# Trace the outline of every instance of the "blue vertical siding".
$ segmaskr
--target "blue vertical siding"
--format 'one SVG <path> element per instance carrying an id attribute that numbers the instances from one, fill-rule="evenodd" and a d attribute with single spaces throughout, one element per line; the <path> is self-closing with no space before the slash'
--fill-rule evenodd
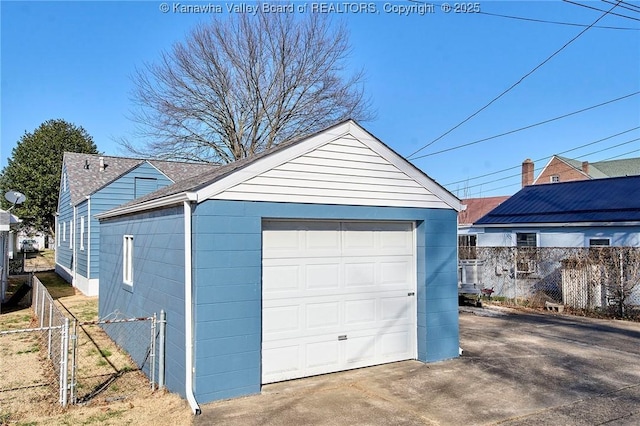
<path id="1" fill-rule="evenodd" d="M 117 312 L 126 317 L 145 317 L 164 309 L 167 314 L 166 353 L 166 385 L 169 390 L 185 395 L 185 357 L 184 268 L 184 220 L 182 207 L 175 207 L 137 215 L 102 221 L 100 228 L 100 284 L 99 313 L 101 318 Z M 133 288 L 123 288 L 122 249 L 124 235 L 134 236 Z"/>
<path id="2" fill-rule="evenodd" d="M 154 179 L 158 188 L 170 185 L 172 181 L 148 163 L 143 163 L 131 171 L 102 188 L 91 195 L 91 234 L 89 237 L 90 251 L 90 265 L 89 278 L 98 278 L 99 274 L 99 258 L 100 230 L 99 221 L 95 219 L 94 215 L 104 212 L 135 199 L 136 185 L 136 178 L 150 179 Z"/>
<path id="3" fill-rule="evenodd" d="M 77 274 L 88 278 L 88 218 L 88 201 L 86 200 L 77 205 L 76 211 L 75 232 L 74 238 L 75 254 L 77 265 Z M 81 241 L 83 234 L 81 230 L 82 224 L 82 218 L 84 218 L 84 242 Z"/>
<path id="4" fill-rule="evenodd" d="M 56 271 L 70 282 L 72 278 L 70 274 L 73 265 L 72 252 L 69 248 L 68 240 L 69 236 L 69 222 L 73 220 L 73 208 L 71 205 L 71 197 L 69 189 L 69 183 L 66 184 L 61 181 L 58 200 L 58 211 L 57 221 L 59 226 L 56 232 L 55 251 L 56 249 Z M 62 175 L 64 180 L 68 177 L 65 166 L 63 164 Z M 63 235 L 63 228 L 65 231 L 65 235 Z M 66 224 L 64 228 L 62 223 Z M 57 244 L 60 240 L 60 245 Z"/>
<path id="5" fill-rule="evenodd" d="M 457 235 L 456 212 L 452 210 L 340 206 L 232 201 L 207 201 L 193 208 L 193 275 L 195 290 L 195 391 L 198 401 L 205 402 L 259 392 L 261 384 L 261 232 L 262 220 L 266 218 L 358 220 L 394 220 L 413 221 L 417 222 L 418 322 L 418 360 L 435 361 L 458 356 L 459 342 L 457 296 Z"/>

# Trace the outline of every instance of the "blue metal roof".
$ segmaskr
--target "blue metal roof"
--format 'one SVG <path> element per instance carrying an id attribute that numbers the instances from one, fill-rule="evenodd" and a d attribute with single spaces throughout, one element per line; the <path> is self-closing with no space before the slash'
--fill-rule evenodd
<path id="1" fill-rule="evenodd" d="M 606 222 L 640 222 L 640 176 L 631 176 L 627 177 L 610 178 L 526 186 L 486 215 L 477 221 L 474 225 L 565 223 Z"/>

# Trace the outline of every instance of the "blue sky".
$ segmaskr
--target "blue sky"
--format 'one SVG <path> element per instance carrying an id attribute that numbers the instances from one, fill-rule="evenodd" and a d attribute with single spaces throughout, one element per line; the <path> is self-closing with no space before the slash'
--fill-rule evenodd
<path id="1" fill-rule="evenodd" d="M 434 13 L 405 16 L 385 11 L 385 3 L 411 5 L 407 1 L 375 2 L 376 13 L 334 13 L 334 19 L 344 21 L 351 32 L 351 66 L 366 69 L 366 90 L 377 112 L 377 120 L 360 124 L 405 157 L 442 135 L 506 90 L 581 32 L 584 27 L 530 21 L 531 19 L 589 25 L 604 13 L 556 0 L 552 1 L 479 1 L 480 13 L 443 13 L 442 2 L 433 2 Z M 131 105 L 131 74 L 146 61 L 154 61 L 174 43 L 183 40 L 197 22 L 211 18 L 208 14 L 161 13 L 159 1 L 119 2 L 115 1 L 35 2 L 1 1 L 1 129 L 0 166 L 5 166 L 13 148 L 25 131 L 31 132 L 48 119 L 61 118 L 83 127 L 92 135 L 100 151 L 113 155 L 125 154 L 115 141 L 121 137 L 132 138 L 134 126 L 127 118 Z M 489 196 L 515 193 L 520 187 L 519 166 L 526 157 L 536 160 L 611 136 L 640 126 L 640 94 L 579 114 L 463 148 L 437 152 L 545 121 L 640 91 L 640 2 L 629 1 L 613 10 L 623 16 L 607 15 L 596 25 L 636 30 L 591 28 L 484 111 L 411 158 L 415 165 L 459 196 Z M 563 155 L 589 161 L 640 156 L 640 128 Z M 607 10 L 613 5 L 602 1 L 579 2 L 590 7 Z M 481 178 L 477 177 L 511 167 L 515 169 Z M 231 2 L 180 2 L 225 5 Z M 535 162 L 537 168 L 544 166 L 544 160 Z M 513 19 L 494 14 L 530 19 Z"/>

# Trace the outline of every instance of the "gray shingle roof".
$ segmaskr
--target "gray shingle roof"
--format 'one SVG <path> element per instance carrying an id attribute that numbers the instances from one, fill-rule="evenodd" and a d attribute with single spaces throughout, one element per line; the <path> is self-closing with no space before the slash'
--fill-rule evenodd
<path id="1" fill-rule="evenodd" d="M 589 163 L 589 176 L 595 179 L 611 177 L 618 177 L 640 175 L 640 157 L 636 158 L 633 158 L 595 162 Z M 569 164 L 576 169 L 580 171 L 582 170 L 582 162 L 580 161 L 560 156 L 555 156 L 558 158 Z"/>
<path id="2" fill-rule="evenodd" d="M 149 160 L 93 154 L 87 154 L 64 152 L 63 163 L 66 169 L 71 197 L 71 202 L 74 206 L 82 201 L 87 197 L 145 162 L 149 162 L 175 183 L 207 171 L 215 170 L 218 166 L 207 164 L 185 163 L 153 160 Z M 104 162 L 104 170 L 100 171 L 100 157 Z"/>

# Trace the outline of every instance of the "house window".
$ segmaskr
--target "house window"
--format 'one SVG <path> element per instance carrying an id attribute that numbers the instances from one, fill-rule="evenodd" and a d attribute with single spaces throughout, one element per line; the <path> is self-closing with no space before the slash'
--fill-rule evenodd
<path id="1" fill-rule="evenodd" d="M 536 247 L 537 245 L 537 238 L 536 233 L 516 233 L 516 245 L 519 247 Z"/>
<path id="2" fill-rule="evenodd" d="M 123 238 L 123 282 L 128 285 L 133 285 L 133 235 L 125 235 Z"/>
<path id="3" fill-rule="evenodd" d="M 528 274 L 534 273 L 536 269 L 537 249 L 537 237 L 536 233 L 516 233 L 516 244 L 518 248 L 516 252 L 516 270 L 523 277 L 528 276 Z"/>
<path id="4" fill-rule="evenodd" d="M 66 241 L 66 222 L 63 222 L 62 225 L 62 240 L 65 241 Z"/>
<path id="5" fill-rule="evenodd" d="M 69 223 L 69 248 L 72 249 L 73 247 L 73 223 L 71 220 Z"/>
<path id="6" fill-rule="evenodd" d="M 458 245 L 459 259 L 463 260 L 468 259 L 476 259 L 476 255 L 477 235 L 458 235 Z"/>
<path id="7" fill-rule="evenodd" d="M 589 246 L 592 247 L 605 247 L 610 246 L 610 239 L 608 238 L 590 238 L 589 241 Z"/>
<path id="8" fill-rule="evenodd" d="M 58 221 L 56 221 L 56 227 L 57 227 L 56 231 L 57 242 L 58 248 L 60 245 L 61 237 L 60 233 L 61 235 L 60 229 L 60 225 Z"/>
<path id="9" fill-rule="evenodd" d="M 85 223 L 84 216 L 81 216 L 80 221 L 80 250 L 84 251 L 84 246 L 85 228 Z"/>
<path id="10" fill-rule="evenodd" d="M 63 179 L 62 185 L 63 183 L 63 192 L 66 192 L 67 190 L 67 176 L 65 171 L 63 174 L 62 181 Z"/>
<path id="11" fill-rule="evenodd" d="M 553 183 L 561 182 L 560 181 L 560 176 L 558 175 L 552 175 L 550 178 L 550 182 Z"/>

